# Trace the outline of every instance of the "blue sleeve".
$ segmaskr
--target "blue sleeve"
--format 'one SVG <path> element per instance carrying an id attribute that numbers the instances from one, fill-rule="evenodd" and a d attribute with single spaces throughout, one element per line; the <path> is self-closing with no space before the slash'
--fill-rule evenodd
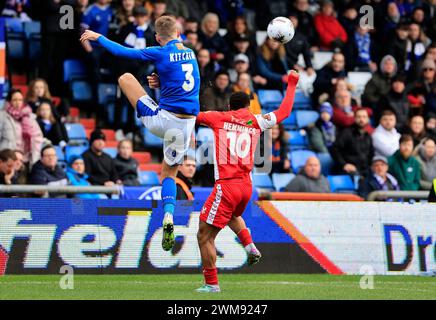
<path id="1" fill-rule="evenodd" d="M 139 49 L 128 48 L 121 45 L 115 42 L 110 40 L 103 36 L 98 37 L 98 42 L 105 48 L 115 56 L 128 58 L 141 60 L 152 61 L 157 61 L 157 51 L 155 48 L 151 47 L 145 49 L 137 50 Z"/>

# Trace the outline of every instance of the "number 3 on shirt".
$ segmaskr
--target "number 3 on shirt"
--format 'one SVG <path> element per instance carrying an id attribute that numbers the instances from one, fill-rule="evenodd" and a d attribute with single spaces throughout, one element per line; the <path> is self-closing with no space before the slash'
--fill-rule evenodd
<path id="1" fill-rule="evenodd" d="M 194 79 L 192 75 L 193 71 L 193 66 L 191 63 L 181 64 L 182 68 L 182 72 L 183 70 L 185 72 L 185 76 L 186 82 L 185 80 L 182 86 L 183 89 L 188 92 L 192 90 L 194 87 Z"/>

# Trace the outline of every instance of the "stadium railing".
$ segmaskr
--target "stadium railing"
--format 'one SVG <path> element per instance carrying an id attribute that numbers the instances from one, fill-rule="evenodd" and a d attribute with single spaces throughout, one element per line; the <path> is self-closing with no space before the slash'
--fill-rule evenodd
<path id="1" fill-rule="evenodd" d="M 374 191 L 369 194 L 367 200 L 370 201 L 384 200 L 391 199 L 396 199 L 411 200 L 409 199 L 419 200 L 428 199 L 429 193 L 429 191 Z"/>

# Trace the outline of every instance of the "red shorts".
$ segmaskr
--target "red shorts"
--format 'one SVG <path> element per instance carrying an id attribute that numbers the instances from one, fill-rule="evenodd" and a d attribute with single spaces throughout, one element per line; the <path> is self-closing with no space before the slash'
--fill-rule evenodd
<path id="1" fill-rule="evenodd" d="M 200 220 L 207 223 L 222 229 L 226 226 L 233 216 L 237 217 L 242 215 L 252 195 L 252 184 L 250 180 L 247 180 L 242 180 L 232 181 L 226 182 L 220 181 L 216 183 L 212 192 L 206 201 L 201 211 Z"/>

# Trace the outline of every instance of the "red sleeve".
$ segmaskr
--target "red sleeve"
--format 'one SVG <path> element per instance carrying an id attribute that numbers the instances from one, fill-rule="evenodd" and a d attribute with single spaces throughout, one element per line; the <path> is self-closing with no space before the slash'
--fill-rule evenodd
<path id="1" fill-rule="evenodd" d="M 297 72 L 291 71 L 291 72 L 288 77 L 288 85 L 286 91 L 285 96 L 281 104 L 280 103 L 279 109 L 274 111 L 275 114 L 277 119 L 277 123 L 279 123 L 290 116 L 292 109 L 294 101 L 295 93 L 297 85 L 299 79 L 299 75 Z"/>
<path id="2" fill-rule="evenodd" d="M 341 24 L 340 24 L 338 20 L 336 20 L 336 21 L 338 25 L 338 30 L 340 39 L 344 42 L 347 42 L 348 38 L 347 34 L 345 30 Z"/>
<path id="3" fill-rule="evenodd" d="M 216 124 L 221 117 L 220 114 L 220 112 L 214 111 L 207 111 L 205 112 L 201 112 L 197 115 L 196 119 L 196 123 L 199 124 L 205 125 L 211 128 L 213 128 L 215 122 Z"/>

